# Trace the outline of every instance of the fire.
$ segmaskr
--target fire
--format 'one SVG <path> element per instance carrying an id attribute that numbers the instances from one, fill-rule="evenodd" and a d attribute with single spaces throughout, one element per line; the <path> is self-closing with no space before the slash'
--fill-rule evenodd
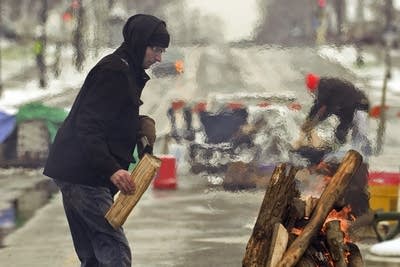
<path id="1" fill-rule="evenodd" d="M 291 233 L 293 233 L 295 235 L 299 236 L 302 232 L 304 230 L 294 227 L 291 229 Z"/>
<path id="2" fill-rule="evenodd" d="M 348 205 L 344 207 L 339 211 L 333 210 L 329 213 L 327 218 L 324 223 L 323 228 L 322 228 L 324 233 L 326 224 L 327 223 L 334 220 L 339 220 L 340 222 L 341 231 L 344 233 L 344 242 L 346 243 L 350 243 L 351 239 L 349 233 L 350 221 L 355 221 L 355 217 L 351 214 L 351 209 L 350 205 Z"/>
<path id="3" fill-rule="evenodd" d="M 326 224 L 331 221 L 335 220 L 339 220 L 340 222 L 340 226 L 341 230 L 344 234 L 344 241 L 345 243 L 349 243 L 352 241 L 349 234 L 350 222 L 355 221 L 355 217 L 351 213 L 351 209 L 350 205 L 348 205 L 344 207 L 339 211 L 337 211 L 334 209 L 329 213 L 322 227 L 322 232 L 326 234 Z M 294 235 L 299 235 L 302 233 L 303 229 L 295 227 L 291 229 L 291 233 L 296 234 Z"/>

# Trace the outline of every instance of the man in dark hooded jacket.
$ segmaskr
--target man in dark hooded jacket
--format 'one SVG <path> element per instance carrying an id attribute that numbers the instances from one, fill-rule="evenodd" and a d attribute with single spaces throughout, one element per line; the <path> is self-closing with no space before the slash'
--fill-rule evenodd
<path id="1" fill-rule="evenodd" d="M 123 29 L 124 43 L 113 53 L 106 56 L 89 72 L 68 116 L 59 130 L 52 146 L 44 170 L 44 174 L 54 179 L 62 192 L 64 208 L 77 254 L 83 266 L 131 266 L 131 254 L 129 245 L 122 229 L 114 229 L 103 217 L 112 204 L 114 194 L 119 190 L 127 195 L 135 192 L 135 185 L 127 171 L 129 164 L 134 162 L 133 151 L 140 137 L 146 136 L 152 146 L 155 140 L 155 121 L 149 117 L 139 115 L 139 108 L 142 103 L 140 99 L 142 91 L 149 78 L 145 71 L 154 63 L 161 61 L 161 55 L 168 46 L 170 39 L 165 22 L 153 16 L 139 14 L 129 18 Z"/>

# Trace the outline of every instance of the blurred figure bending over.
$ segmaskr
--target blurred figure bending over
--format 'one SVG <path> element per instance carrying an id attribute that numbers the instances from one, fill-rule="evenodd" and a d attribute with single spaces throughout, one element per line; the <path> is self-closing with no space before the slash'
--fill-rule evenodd
<path id="1" fill-rule="evenodd" d="M 347 134 L 352 128 L 352 147 L 365 155 L 370 155 L 372 151 L 370 143 L 368 139 L 368 121 L 369 101 L 364 93 L 350 82 L 342 79 L 329 77 L 320 77 L 314 74 L 308 74 L 306 77 L 306 84 L 309 91 L 315 98 L 312 106 L 306 119 L 301 128 L 305 136 L 309 136 L 309 134 L 314 127 L 332 115 L 336 115 L 339 120 L 339 123 L 335 130 L 336 143 L 342 146 L 346 141 Z"/>

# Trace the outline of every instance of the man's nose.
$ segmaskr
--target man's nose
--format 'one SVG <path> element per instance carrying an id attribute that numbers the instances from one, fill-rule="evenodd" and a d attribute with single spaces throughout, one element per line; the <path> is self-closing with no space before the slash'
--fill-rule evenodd
<path id="1" fill-rule="evenodd" d="M 162 60 L 162 55 L 161 54 L 157 54 L 156 53 L 155 58 L 157 62 L 161 62 Z"/>

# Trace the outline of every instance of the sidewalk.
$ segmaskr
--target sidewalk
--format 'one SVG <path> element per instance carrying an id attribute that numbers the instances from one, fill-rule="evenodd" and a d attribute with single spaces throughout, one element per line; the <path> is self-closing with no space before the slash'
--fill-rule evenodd
<path id="1" fill-rule="evenodd" d="M 5 247 L 0 250 L 0 262 L 6 263 L 10 266 L 20 267 L 27 266 L 36 267 L 44 266 L 57 266 L 61 267 L 78 266 L 79 264 L 72 246 L 72 242 L 62 206 L 62 202 L 60 198 L 60 194 L 57 193 L 46 206 L 36 212 L 35 216 L 30 220 L 21 228 L 12 234 L 7 236 L 4 243 Z"/>
<path id="2" fill-rule="evenodd" d="M 16 169 L 1 170 L 0 173 L 0 248 L 3 244 L 3 239 L 23 225 L 32 218 L 35 212 L 47 204 L 51 196 L 58 191 L 54 183 L 49 179 L 41 175 L 41 170 L 32 170 Z"/>
<path id="3" fill-rule="evenodd" d="M 68 93 L 76 94 L 80 85 L 83 81 L 86 69 L 80 73 L 76 71 L 72 65 L 72 50 L 65 49 L 63 53 L 63 64 L 62 75 L 56 80 L 52 74 L 49 67 L 49 82 L 47 88 L 39 88 L 39 83 L 37 79 L 36 68 L 33 58 L 23 54 L 23 58 L 28 57 L 23 61 L 18 58 L 14 59 L 8 58 L 2 60 L 3 90 L 0 100 L 0 110 L 10 114 L 15 114 L 20 106 L 35 101 L 42 101 L 46 104 L 50 104 L 56 100 L 58 96 L 62 96 Z M 58 190 L 52 181 L 42 175 L 42 169 L 26 169 L 12 168 L 10 169 L 0 169 L 0 246 L 2 245 L 4 236 L 18 228 L 31 218 L 35 212 L 46 204 L 51 196 Z M 85 67 L 92 64 L 89 59 Z M 54 103 L 55 106 L 60 103 Z M 17 48 L 20 50 L 25 48 Z"/>

